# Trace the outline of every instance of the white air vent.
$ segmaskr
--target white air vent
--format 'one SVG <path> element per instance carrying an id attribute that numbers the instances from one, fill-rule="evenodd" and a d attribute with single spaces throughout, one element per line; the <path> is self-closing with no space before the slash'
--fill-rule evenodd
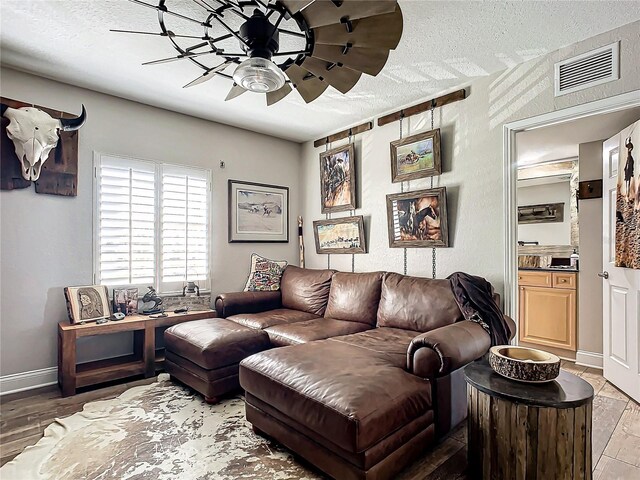
<path id="1" fill-rule="evenodd" d="M 619 43 L 617 42 L 568 59 L 564 60 L 555 64 L 555 97 L 619 79 Z"/>

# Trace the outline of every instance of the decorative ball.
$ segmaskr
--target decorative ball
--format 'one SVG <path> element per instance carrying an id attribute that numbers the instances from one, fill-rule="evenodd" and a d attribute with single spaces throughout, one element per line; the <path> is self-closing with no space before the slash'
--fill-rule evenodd
<path id="1" fill-rule="evenodd" d="M 491 347 L 489 354 L 489 363 L 492 369 L 497 373 L 507 378 L 518 381 L 533 383 L 541 383 L 553 381 L 559 375 L 560 367 L 560 358 L 555 355 L 541 350 L 525 347 L 505 345 Z"/>

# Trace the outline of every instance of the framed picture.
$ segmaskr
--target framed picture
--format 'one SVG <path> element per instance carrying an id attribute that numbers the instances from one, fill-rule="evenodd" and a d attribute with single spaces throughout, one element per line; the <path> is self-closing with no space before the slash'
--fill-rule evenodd
<path id="1" fill-rule="evenodd" d="M 433 130 L 414 135 L 390 143 L 391 151 L 391 161 L 392 181 L 393 183 L 432 176 L 441 174 L 440 135 L 440 129 Z"/>
<path id="2" fill-rule="evenodd" d="M 524 206 L 518 206 L 518 224 L 560 223 L 564 222 L 564 203 L 554 203 L 552 204 L 547 204 Z"/>
<path id="3" fill-rule="evenodd" d="M 341 254 L 366 253 L 366 244 L 365 240 L 363 216 L 353 216 L 337 219 L 313 221 L 316 250 L 317 254 Z"/>
<path id="4" fill-rule="evenodd" d="M 355 164 L 355 154 L 354 145 L 351 143 L 345 146 L 336 148 L 320 154 L 321 209 L 322 213 L 346 211 L 356 209 Z"/>
<path id="5" fill-rule="evenodd" d="M 138 314 L 138 288 L 113 288 L 113 313 L 122 313 L 126 315 L 134 315 Z"/>
<path id="6" fill-rule="evenodd" d="M 390 247 L 449 247 L 447 216 L 446 187 L 435 188 L 398 194 L 387 195 L 387 206 L 389 241 Z"/>
<path id="7" fill-rule="evenodd" d="M 229 232 L 228 239 L 229 243 L 242 242 L 269 243 L 287 243 L 289 239 L 289 188 L 280 186 L 240 181 L 236 180 L 228 180 L 229 201 L 228 208 L 228 224 Z"/>
<path id="8" fill-rule="evenodd" d="M 64 291 L 67 304 L 69 319 L 72 324 L 91 321 L 109 317 L 111 314 L 109 301 L 107 287 L 102 285 L 87 286 L 65 287 Z"/>

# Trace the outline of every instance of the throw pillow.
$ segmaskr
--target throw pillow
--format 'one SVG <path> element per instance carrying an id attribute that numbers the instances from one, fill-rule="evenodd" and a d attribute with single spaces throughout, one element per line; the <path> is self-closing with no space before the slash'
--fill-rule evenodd
<path id="1" fill-rule="evenodd" d="M 244 291 L 276 291 L 280 289 L 280 283 L 283 272 L 287 265 L 287 261 L 274 261 L 266 258 L 254 253 L 251 258 L 251 271 L 245 286 Z"/>

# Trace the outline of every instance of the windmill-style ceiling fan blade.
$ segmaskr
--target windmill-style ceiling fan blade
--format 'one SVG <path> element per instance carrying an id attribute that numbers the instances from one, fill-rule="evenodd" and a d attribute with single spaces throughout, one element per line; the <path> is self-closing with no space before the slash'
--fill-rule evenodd
<path id="1" fill-rule="evenodd" d="M 315 0 L 280 0 L 281 3 L 284 4 L 288 11 L 292 14 L 294 14 L 301 10 L 314 1 Z"/>
<path id="2" fill-rule="evenodd" d="M 202 83 L 211 79 L 218 73 L 225 69 L 231 62 L 231 60 L 227 60 L 221 64 L 208 70 L 201 76 L 183 86 L 185 88 L 191 87 Z"/>
<path id="3" fill-rule="evenodd" d="M 167 31 L 167 33 L 159 32 L 135 31 L 130 30 L 114 29 L 110 29 L 111 32 L 118 33 L 136 34 L 166 37 L 178 38 L 201 39 L 205 38 L 201 36 L 189 35 L 180 35 L 176 34 L 171 31 Z"/>
<path id="4" fill-rule="evenodd" d="M 285 83 L 283 87 L 273 92 L 266 93 L 266 97 L 267 105 L 270 106 L 276 103 L 284 98 L 293 90 L 290 83 Z"/>
<path id="5" fill-rule="evenodd" d="M 215 51 L 206 51 L 208 52 L 194 53 L 190 52 L 173 57 L 162 59 L 157 60 L 143 63 L 142 65 L 153 65 L 172 62 L 185 59 L 190 58 L 216 53 Z"/>
<path id="6" fill-rule="evenodd" d="M 348 43 L 355 47 L 396 49 L 402 35 L 403 25 L 403 18 L 401 10 L 398 5 L 393 13 L 373 16 L 352 21 L 352 32 L 348 31 L 344 24 L 336 24 L 319 27 L 313 30 L 316 44 L 345 45 Z"/>
<path id="7" fill-rule="evenodd" d="M 348 68 L 375 76 L 382 70 L 388 58 L 389 50 L 385 49 L 359 48 L 350 48 L 343 54 L 344 47 L 329 45 L 315 45 L 313 50 L 312 57 L 327 61 L 328 62 L 340 63 Z"/>
<path id="8" fill-rule="evenodd" d="M 342 93 L 346 93 L 353 88 L 360 78 L 362 73 L 350 69 L 346 67 L 312 57 L 306 57 L 302 65 L 302 67 L 312 73 L 317 77 L 321 77 L 326 82 L 338 90 Z"/>
<path id="9" fill-rule="evenodd" d="M 352 21 L 357 19 L 394 12 L 397 5 L 397 0 L 344 0 L 337 5 L 333 1 L 327 0 L 316 0 L 307 6 L 302 13 L 310 28 L 314 28 L 326 25 L 336 24 L 340 24 L 342 19 L 347 19 Z"/>
<path id="10" fill-rule="evenodd" d="M 234 83 L 227 96 L 224 101 L 228 101 L 233 99 L 241 95 L 247 91 L 242 87 L 241 86 Z"/>
<path id="11" fill-rule="evenodd" d="M 294 85 L 306 103 L 310 103 L 321 95 L 325 91 L 328 86 L 328 83 L 322 81 L 306 70 L 296 64 L 292 64 L 286 69 L 285 73 L 294 84 Z"/>

